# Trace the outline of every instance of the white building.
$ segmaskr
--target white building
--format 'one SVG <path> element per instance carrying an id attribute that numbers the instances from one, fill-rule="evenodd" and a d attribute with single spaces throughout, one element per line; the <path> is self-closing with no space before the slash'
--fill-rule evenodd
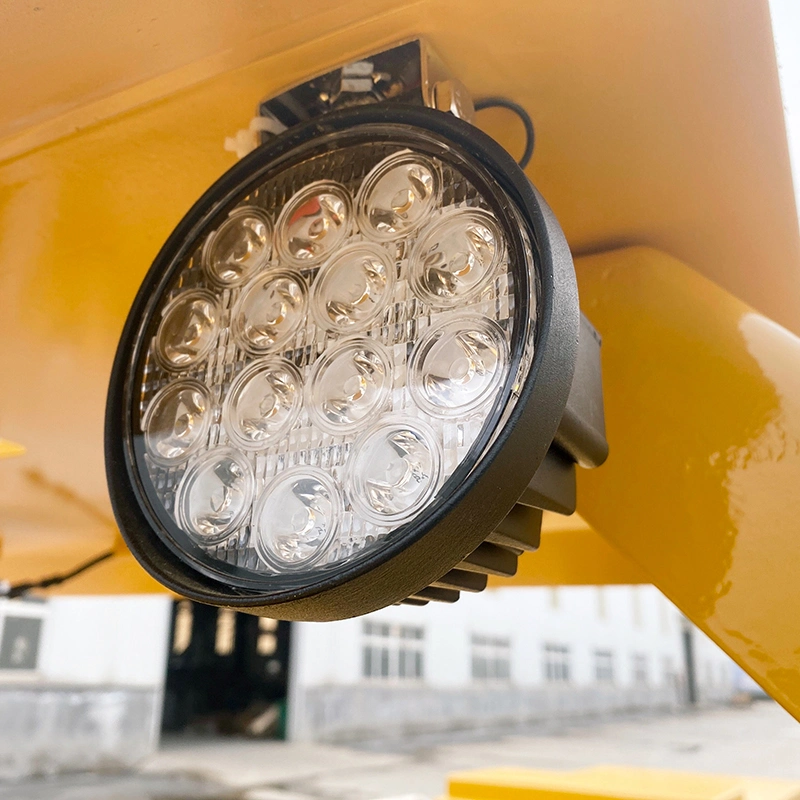
<path id="1" fill-rule="evenodd" d="M 163 691 L 172 601 L 166 595 L 111 597 L 61 597 L 46 601 L 11 601 L 0 599 L 0 780 L 34 774 L 45 774 L 63 769 L 77 770 L 119 766 L 132 763 L 153 751 L 158 742 L 163 702 Z"/>
<path id="2" fill-rule="evenodd" d="M 339 742 L 425 736 L 450 731 L 505 732 L 540 722 L 602 716 L 638 710 L 673 710 L 687 701 L 684 630 L 679 613 L 652 587 L 581 587 L 577 588 L 512 588 L 465 596 L 455 605 L 397 606 L 360 618 L 333 623 L 279 623 L 160 596 L 60 597 L 44 602 L 0 601 L 0 778 L 52 771 L 129 765 L 156 748 L 161 727 L 171 732 L 269 734 Z M 734 689 L 734 665 L 710 641 L 696 631 L 691 635 L 700 703 L 726 700 Z"/>
<path id="3" fill-rule="evenodd" d="M 294 635 L 294 667 L 289 707 L 289 735 L 294 738 L 342 740 L 424 734 L 433 731 L 464 729 L 507 729 L 544 721 L 652 709 L 673 709 L 687 701 L 688 687 L 683 623 L 680 613 L 652 586 L 622 587 L 511 588 L 475 595 L 463 595 L 456 605 L 396 606 L 356 619 L 333 623 L 297 625 Z M 691 634 L 699 702 L 727 700 L 733 690 L 733 663 L 707 638 L 695 630 Z"/>

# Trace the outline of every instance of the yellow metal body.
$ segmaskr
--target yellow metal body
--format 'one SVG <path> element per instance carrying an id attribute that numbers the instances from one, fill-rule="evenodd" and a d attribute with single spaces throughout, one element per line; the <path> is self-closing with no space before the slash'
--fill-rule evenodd
<path id="1" fill-rule="evenodd" d="M 559 772 L 543 770 L 505 769 L 479 770 L 454 774 L 449 777 L 448 800 L 617 800 L 753 800 L 797 800 L 800 796 L 800 782 L 768 779 L 753 779 L 606 766 Z"/>
<path id="2" fill-rule="evenodd" d="M 24 454 L 25 448 L 22 446 L 13 442 L 6 440 L 0 438 L 0 458 L 7 458 Z"/>
<path id="3" fill-rule="evenodd" d="M 419 0 L 415 2 L 246 0 L 178 2 L 89 0 L 80 4 L 9 4 L 0 30 L 0 316 L 0 424 L 5 435 L 26 444 L 26 455 L 0 463 L 0 577 L 15 581 L 63 571 L 113 546 L 119 554 L 64 587 L 73 592 L 152 591 L 158 589 L 127 553 L 110 514 L 103 468 L 102 431 L 106 384 L 120 329 L 141 278 L 169 232 L 198 196 L 235 161 L 222 147 L 225 137 L 246 126 L 259 99 L 302 79 L 411 35 L 423 34 L 474 95 L 506 94 L 531 110 L 537 129 L 537 150 L 528 172 L 553 207 L 578 258 L 583 308 L 604 336 L 605 391 L 612 456 L 604 468 L 580 477 L 578 518 L 547 520 L 541 552 L 521 560 L 519 583 L 654 582 L 795 714 L 800 713 L 799 644 L 791 624 L 798 606 L 794 575 L 785 567 L 796 555 L 800 352 L 790 331 L 800 332 L 800 247 L 767 0 L 605 0 L 594 4 L 578 0 Z M 476 121 L 514 153 L 522 149 L 522 133 L 515 119 L 501 111 L 481 113 Z M 656 249 L 617 250 L 632 244 Z"/>

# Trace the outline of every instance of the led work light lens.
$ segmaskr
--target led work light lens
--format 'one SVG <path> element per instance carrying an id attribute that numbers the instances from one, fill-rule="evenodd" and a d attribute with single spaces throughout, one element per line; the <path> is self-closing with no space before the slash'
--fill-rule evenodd
<path id="1" fill-rule="evenodd" d="M 240 447 L 250 450 L 261 449 L 269 443 L 279 440 L 292 426 L 300 413 L 302 402 L 302 380 L 296 367 L 289 361 L 282 359 L 265 359 L 254 362 L 242 372 L 234 382 L 226 399 L 223 414 L 225 427 L 229 435 Z"/>
<path id="2" fill-rule="evenodd" d="M 312 289 L 311 303 L 315 318 L 322 327 L 332 331 L 349 332 L 365 329 L 379 318 L 391 299 L 396 275 L 395 263 L 387 249 L 367 243 L 359 243 L 342 249 L 323 265 Z"/>
<path id="3" fill-rule="evenodd" d="M 359 221 L 365 235 L 373 239 L 387 241 L 412 232 L 430 217 L 439 200 L 440 186 L 439 171 L 432 161 L 411 152 L 401 152 L 388 157 L 376 166 L 362 184 L 356 203 Z"/>
<path id="4" fill-rule="evenodd" d="M 469 209 L 460 209 L 444 215 L 423 232 L 415 248 L 411 268 L 414 287 L 421 297 L 436 307 L 452 307 L 474 296 L 486 287 L 503 255 L 503 243 L 495 219 L 484 211 Z"/>
<path id="5" fill-rule="evenodd" d="M 368 338 L 348 339 L 327 351 L 315 363 L 307 389 L 306 398 L 307 409 L 313 420 L 321 429 L 333 434 L 342 434 L 359 430 L 366 423 L 378 416 L 389 399 L 392 382 L 392 364 L 389 355 L 380 343 Z"/>
<path id="6" fill-rule="evenodd" d="M 260 180 L 242 187 L 240 201 L 210 215 L 200 237 L 172 267 L 165 295 L 145 324 L 142 349 L 132 373 L 138 385 L 131 421 L 134 461 L 164 540 L 230 586 L 299 587 L 385 545 L 418 525 L 475 469 L 517 396 L 515 388 L 531 359 L 536 298 L 528 278 L 534 269 L 531 245 L 500 189 L 465 155 L 399 128 L 387 138 L 367 136 L 337 147 L 313 143 Z"/>
<path id="7" fill-rule="evenodd" d="M 163 464 L 179 463 L 200 447 L 207 437 L 212 415 L 212 405 L 209 391 L 204 385 L 194 381 L 179 381 L 167 385 L 153 398 L 144 417 L 143 426 L 147 451 L 154 460 Z"/>
<path id="8" fill-rule="evenodd" d="M 262 496 L 254 513 L 254 534 L 256 550 L 264 561 L 278 569 L 292 569 L 309 565 L 319 560 L 330 546 L 340 523 L 342 508 L 340 489 L 327 473 L 320 469 L 300 467 L 289 471 L 271 483 Z"/>
<path id="9" fill-rule="evenodd" d="M 408 519 L 430 499 L 437 487 L 441 471 L 441 454 L 435 434 L 419 420 L 399 420 L 380 424 L 361 437 L 356 444 L 354 456 L 350 463 L 351 501 L 366 518 L 378 524 L 398 523 Z"/>
<path id="10" fill-rule="evenodd" d="M 346 236 L 352 221 L 352 200 L 345 187 L 333 182 L 319 181 L 303 188 L 292 197 L 283 209 L 277 223 L 277 238 L 276 243 L 280 256 L 291 265 L 305 266 L 318 262 L 333 253 Z"/>
<path id="11" fill-rule="evenodd" d="M 503 331 L 494 321 L 487 318 L 468 316 L 451 320 L 428 331 L 414 351 L 409 367 L 409 386 L 415 402 L 432 416 L 455 417 L 475 409 L 492 399 L 508 369 L 508 345 Z"/>
<path id="12" fill-rule="evenodd" d="M 219 330 L 219 309 L 215 298 L 211 293 L 203 291 L 190 291 L 176 297 L 174 301 L 166 307 L 157 333 L 156 353 L 163 366 L 168 370 L 177 371 L 193 366 L 204 358 L 215 343 Z"/>
<path id="13" fill-rule="evenodd" d="M 176 504 L 176 512 L 179 523 L 191 535 L 206 543 L 218 542 L 228 534 L 235 531 L 250 510 L 253 492 L 253 476 L 249 462 L 242 454 L 234 450 L 225 448 L 210 451 L 200 458 L 186 473 L 178 489 Z"/>
<path id="14" fill-rule="evenodd" d="M 236 286 L 248 279 L 253 273 L 267 262 L 270 254 L 272 236 L 270 222 L 259 210 L 245 207 L 235 212 L 208 238 L 203 255 L 204 264 L 207 272 L 212 281 L 223 286 Z"/>
<path id="15" fill-rule="evenodd" d="M 254 280 L 244 288 L 232 313 L 232 332 L 243 348 L 254 354 L 274 352 L 287 345 L 292 337 L 305 321 L 307 301 L 307 290 L 304 278 L 298 273 L 287 270 L 271 270 L 258 274 Z"/>

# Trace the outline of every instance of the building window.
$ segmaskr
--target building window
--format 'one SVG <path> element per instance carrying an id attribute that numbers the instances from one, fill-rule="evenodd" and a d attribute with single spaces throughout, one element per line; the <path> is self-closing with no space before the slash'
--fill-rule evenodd
<path id="1" fill-rule="evenodd" d="M 220 656 L 227 656 L 232 654 L 235 647 L 236 631 L 236 612 L 230 609 L 220 607 L 217 611 L 217 619 L 215 637 L 215 653 Z"/>
<path id="2" fill-rule="evenodd" d="M 277 639 L 278 621 L 276 619 L 261 617 L 258 622 L 258 626 L 257 651 L 258 655 L 267 657 L 275 654 L 277 649 L 278 640 Z"/>
<path id="3" fill-rule="evenodd" d="M 424 676 L 424 631 L 423 627 L 365 621 L 363 628 L 364 639 L 363 648 L 363 674 L 365 678 L 388 680 L 421 680 Z"/>
<path id="4" fill-rule="evenodd" d="M 607 599 L 605 587 L 601 586 L 597 588 L 597 606 L 598 618 L 602 620 L 606 620 L 608 616 L 607 609 Z"/>
<path id="5" fill-rule="evenodd" d="M 473 634 L 471 640 L 472 666 L 472 679 L 478 681 L 491 681 L 506 682 L 510 681 L 511 642 L 508 638 L 497 637 Z"/>
<path id="6" fill-rule="evenodd" d="M 173 625 L 173 632 L 172 653 L 175 655 L 181 655 L 186 652 L 191 643 L 193 631 L 193 612 L 192 603 L 186 599 L 178 602 Z"/>
<path id="7" fill-rule="evenodd" d="M 598 683 L 613 683 L 614 679 L 614 674 L 613 653 L 609 650 L 596 650 L 594 654 L 595 668 L 595 678 Z"/>
<path id="8" fill-rule="evenodd" d="M 29 671 L 36 671 L 38 664 L 38 657 L 42 628 L 42 619 L 38 617 L 6 615 L 2 627 L 2 637 L 0 641 L 0 670 Z"/>
<path id="9" fill-rule="evenodd" d="M 633 623 L 635 627 L 639 628 L 643 627 L 643 621 L 642 598 L 640 587 L 634 586 L 631 591 L 632 593 L 632 599 Z"/>
<path id="10" fill-rule="evenodd" d="M 632 658 L 632 664 L 633 680 L 635 684 L 643 686 L 648 684 L 648 659 L 646 655 L 642 654 L 634 654 Z"/>
<path id="11" fill-rule="evenodd" d="M 544 672 L 545 680 L 550 683 L 566 683 L 570 681 L 570 650 L 568 646 L 561 644 L 548 643 L 544 645 Z"/>

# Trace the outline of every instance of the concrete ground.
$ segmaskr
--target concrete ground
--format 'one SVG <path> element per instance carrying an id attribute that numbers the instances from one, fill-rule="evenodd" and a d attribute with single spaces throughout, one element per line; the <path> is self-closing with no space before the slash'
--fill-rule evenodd
<path id="1" fill-rule="evenodd" d="M 134 776 L 79 776 L 0 787 L 1 800 L 218 800 L 376 800 L 382 798 L 425 800 L 442 795 L 449 772 L 502 765 L 566 770 L 605 763 L 759 777 L 800 779 L 800 725 L 774 703 L 760 702 L 750 706 L 627 720 L 483 741 L 437 744 L 399 752 L 383 752 L 321 745 L 229 740 L 169 741 Z"/>

